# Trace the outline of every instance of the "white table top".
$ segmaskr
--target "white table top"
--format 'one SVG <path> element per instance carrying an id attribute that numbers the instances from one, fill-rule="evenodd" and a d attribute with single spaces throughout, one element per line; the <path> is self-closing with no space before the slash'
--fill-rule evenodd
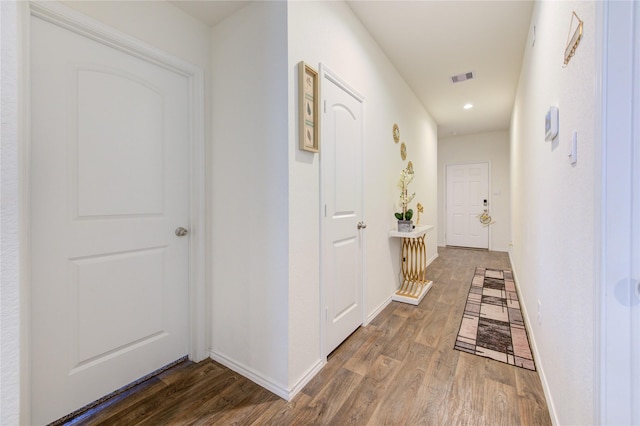
<path id="1" fill-rule="evenodd" d="M 434 229 L 434 225 L 420 225 L 416 226 L 412 232 L 398 232 L 397 230 L 393 230 L 389 231 L 389 237 L 412 238 L 417 238 Z"/>

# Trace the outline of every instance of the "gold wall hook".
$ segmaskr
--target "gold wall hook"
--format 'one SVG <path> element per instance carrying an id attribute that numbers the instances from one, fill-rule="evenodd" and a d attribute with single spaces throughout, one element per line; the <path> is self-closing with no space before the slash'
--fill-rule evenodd
<path id="1" fill-rule="evenodd" d="M 577 15 L 573 10 L 570 26 L 567 45 L 565 49 L 564 58 L 564 67 L 566 67 L 571 59 L 574 55 L 579 44 L 581 40 L 583 32 L 583 22 Z M 571 30 L 573 23 L 574 17 L 578 20 L 578 25 L 575 30 L 569 42 L 569 38 L 571 35 Z"/>

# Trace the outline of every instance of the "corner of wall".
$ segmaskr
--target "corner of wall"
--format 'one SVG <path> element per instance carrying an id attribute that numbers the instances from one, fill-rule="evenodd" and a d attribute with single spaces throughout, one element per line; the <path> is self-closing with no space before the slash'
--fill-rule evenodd
<path id="1" fill-rule="evenodd" d="M 214 27 L 211 32 L 212 67 L 211 90 L 212 101 L 211 116 L 212 140 L 210 158 L 212 169 L 211 196 L 214 201 L 210 213 L 212 239 L 210 248 L 211 270 L 211 344 L 213 356 L 224 356 L 228 364 L 285 390 L 288 382 L 289 312 L 288 300 L 289 288 L 289 212 L 286 207 L 289 201 L 288 184 L 288 100 L 283 94 L 288 91 L 287 42 L 287 4 L 283 2 L 253 2 Z"/>

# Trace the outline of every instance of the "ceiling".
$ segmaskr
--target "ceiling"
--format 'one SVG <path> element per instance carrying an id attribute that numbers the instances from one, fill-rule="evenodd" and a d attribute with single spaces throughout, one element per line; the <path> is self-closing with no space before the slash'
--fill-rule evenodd
<path id="1" fill-rule="evenodd" d="M 351 0 L 347 3 L 403 77 L 438 125 L 439 138 L 452 136 L 508 129 L 525 45 L 532 40 L 529 28 L 533 2 L 528 0 L 494 1 L 477 0 L 461 1 L 437 1 L 433 0 L 411 1 Z M 250 2 L 246 1 L 197 1 L 177 0 L 172 3 L 208 25 L 213 26 Z M 453 84 L 449 77 L 473 71 L 476 78 Z M 470 110 L 462 108 L 467 103 L 474 105 Z"/>

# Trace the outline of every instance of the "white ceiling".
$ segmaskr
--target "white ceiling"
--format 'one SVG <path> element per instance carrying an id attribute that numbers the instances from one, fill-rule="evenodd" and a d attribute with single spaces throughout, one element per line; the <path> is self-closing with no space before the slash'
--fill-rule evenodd
<path id="1" fill-rule="evenodd" d="M 508 128 L 533 6 L 531 1 L 477 1 L 348 1 L 349 5 L 393 63 L 437 123 L 440 137 L 482 132 Z M 476 74 L 476 79 L 452 84 L 448 77 L 472 71 Z M 467 111 L 462 108 L 467 102 L 475 106 Z"/>
<path id="2" fill-rule="evenodd" d="M 438 134 L 442 137 L 508 129 L 525 45 L 532 40 L 529 28 L 533 2 L 529 0 L 493 1 L 479 0 L 457 1 L 437 1 L 431 0 L 411 1 L 349 0 L 348 4 L 416 94 L 438 125 Z M 198 19 L 212 26 L 250 2 L 246 1 L 195 1 L 177 0 L 172 3 Z M 449 77 L 470 71 L 475 72 L 475 79 L 453 84 Z M 467 102 L 475 106 L 468 110 L 462 108 Z"/>

